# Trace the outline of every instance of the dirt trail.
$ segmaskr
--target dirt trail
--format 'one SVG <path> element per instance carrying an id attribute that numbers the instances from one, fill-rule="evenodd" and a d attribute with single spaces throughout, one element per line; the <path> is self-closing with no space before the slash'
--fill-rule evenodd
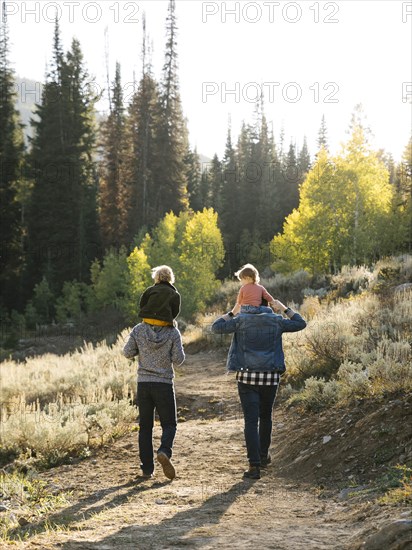
<path id="1" fill-rule="evenodd" d="M 61 466 L 41 476 L 64 490 L 72 490 L 70 504 L 49 516 L 47 524 L 33 522 L 27 527 L 27 540 L 16 544 L 18 548 L 81 550 L 140 549 L 163 549 L 183 547 L 209 549 L 222 548 L 226 549 L 263 548 L 282 550 L 317 549 L 349 549 L 369 520 L 359 507 L 353 507 L 333 496 L 319 499 L 319 490 L 315 485 L 280 476 L 275 465 L 271 464 L 259 481 L 243 481 L 241 476 L 246 464 L 242 422 L 238 406 L 235 383 L 224 374 L 223 358 L 202 354 L 190 358 L 180 369 L 176 383 L 181 421 L 178 427 L 174 460 L 178 476 L 173 482 L 168 482 L 158 466 L 154 480 L 137 479 L 138 469 L 137 435 L 133 434 L 98 452 L 96 456 L 73 466 Z M 274 431 L 273 447 L 283 445 L 285 435 Z M 274 426 L 284 420 L 283 413 L 275 409 Z M 156 438 L 160 434 L 156 426 Z"/>

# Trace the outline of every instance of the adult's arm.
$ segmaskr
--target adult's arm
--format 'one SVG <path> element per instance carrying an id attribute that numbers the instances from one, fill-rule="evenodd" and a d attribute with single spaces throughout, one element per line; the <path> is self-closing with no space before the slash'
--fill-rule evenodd
<path id="1" fill-rule="evenodd" d="M 226 314 L 221 317 L 215 320 L 211 327 L 211 331 L 216 334 L 225 334 L 234 333 L 236 329 L 238 321 L 238 318 L 233 318 Z"/>
<path id="2" fill-rule="evenodd" d="M 281 324 L 283 332 L 296 332 L 304 329 L 307 325 L 306 321 L 296 312 L 290 309 L 286 314 L 291 317 L 287 319 L 282 319 Z"/>
<path id="3" fill-rule="evenodd" d="M 302 330 L 306 327 L 306 321 L 296 312 L 290 308 L 285 306 L 283 303 L 276 299 L 272 304 L 273 308 L 277 311 L 282 312 L 287 316 L 287 319 L 282 318 L 281 322 L 282 332 L 296 332 Z"/>
<path id="4" fill-rule="evenodd" d="M 180 332 L 176 329 L 175 334 L 174 332 L 171 354 L 171 358 L 174 365 L 179 365 L 183 363 L 185 359 L 185 355 L 184 351 L 181 337 Z"/>
<path id="5" fill-rule="evenodd" d="M 133 329 L 129 336 L 128 340 L 123 348 L 123 355 L 128 358 L 132 358 L 138 355 L 139 352 Z"/>

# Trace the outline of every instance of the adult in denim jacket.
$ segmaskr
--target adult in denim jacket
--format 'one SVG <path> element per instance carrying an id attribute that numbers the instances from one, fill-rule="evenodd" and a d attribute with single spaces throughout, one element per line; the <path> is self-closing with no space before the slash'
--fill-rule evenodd
<path id="1" fill-rule="evenodd" d="M 282 341 L 283 333 L 303 330 L 306 326 L 306 322 L 300 315 L 277 300 L 273 304 L 275 311 L 281 311 L 285 316 L 276 314 L 268 307 L 242 306 L 241 313 L 236 316 L 226 314 L 216 320 L 211 327 L 212 332 L 219 334 L 234 333 L 228 354 L 227 369 L 236 373 L 239 394 L 245 421 L 244 432 L 250 469 L 244 473 L 244 478 L 260 479 L 260 467 L 265 467 L 272 461 L 269 452 L 272 429 L 272 411 L 281 375 L 285 372 L 285 362 Z"/>

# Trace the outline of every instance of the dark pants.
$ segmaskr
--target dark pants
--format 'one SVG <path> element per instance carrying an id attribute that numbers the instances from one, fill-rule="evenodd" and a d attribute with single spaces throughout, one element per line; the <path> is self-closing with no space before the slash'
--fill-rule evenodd
<path id="1" fill-rule="evenodd" d="M 238 382 L 238 390 L 244 416 L 244 434 L 246 443 L 248 460 L 251 466 L 260 466 L 261 458 L 267 457 L 271 441 L 272 427 L 272 411 L 277 392 L 278 386 L 266 386 L 247 384 Z"/>
<path id="2" fill-rule="evenodd" d="M 157 452 L 164 452 L 170 459 L 172 455 L 172 447 L 176 432 L 177 422 L 175 394 L 173 384 L 154 382 L 140 382 L 137 386 L 137 403 L 139 410 L 139 449 L 142 471 L 148 474 L 153 472 L 154 468 L 153 445 L 152 436 L 154 421 L 154 412 L 157 411 L 160 421 L 162 429 L 161 443 Z"/>

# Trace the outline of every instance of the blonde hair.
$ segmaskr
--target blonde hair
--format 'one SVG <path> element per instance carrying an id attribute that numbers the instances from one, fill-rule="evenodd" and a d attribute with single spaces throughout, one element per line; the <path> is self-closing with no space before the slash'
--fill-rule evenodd
<path id="1" fill-rule="evenodd" d="M 162 282 L 168 282 L 172 284 L 174 283 L 175 279 L 173 271 L 169 266 L 165 265 L 161 265 L 156 267 L 151 270 L 152 272 L 152 278 L 154 279 L 155 283 Z"/>
<path id="2" fill-rule="evenodd" d="M 259 273 L 257 269 L 251 264 L 246 264 L 240 268 L 236 273 L 235 271 L 235 276 L 240 280 L 243 278 L 249 277 L 252 278 L 255 283 L 259 283 L 260 279 Z"/>

